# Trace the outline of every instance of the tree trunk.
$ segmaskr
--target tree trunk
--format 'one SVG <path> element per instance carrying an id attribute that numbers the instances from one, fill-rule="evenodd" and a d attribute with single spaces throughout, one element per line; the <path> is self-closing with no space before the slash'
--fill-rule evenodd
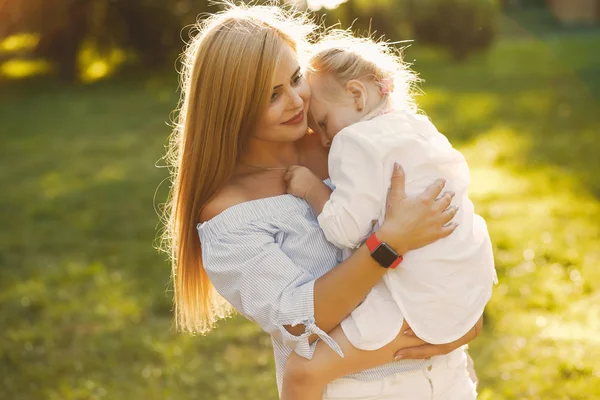
<path id="1" fill-rule="evenodd" d="M 59 77 L 63 80 L 70 82 L 76 81 L 78 77 L 77 61 L 82 42 L 86 39 L 89 17 L 89 13 L 91 2 L 83 0 L 72 0 L 65 7 L 65 21 L 57 23 L 54 21 L 48 21 L 51 25 L 42 31 L 42 35 L 38 49 L 39 55 L 47 58 L 55 63 Z M 53 15 L 50 12 L 46 15 Z M 52 7 L 52 3 L 47 6 Z"/>

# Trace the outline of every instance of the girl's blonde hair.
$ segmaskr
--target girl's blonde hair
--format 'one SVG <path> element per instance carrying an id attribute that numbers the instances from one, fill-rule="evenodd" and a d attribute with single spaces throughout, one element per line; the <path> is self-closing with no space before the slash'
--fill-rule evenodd
<path id="1" fill-rule="evenodd" d="M 377 84 L 388 91 L 394 107 L 417 111 L 417 107 L 414 97 L 417 90 L 418 77 L 402 59 L 402 50 L 383 40 L 376 41 L 371 37 L 354 37 L 351 32 L 346 30 L 332 29 L 313 47 L 308 62 L 307 73 L 320 74 L 330 74 L 344 87 L 349 80 L 360 79 L 371 79 Z"/>
<path id="2" fill-rule="evenodd" d="M 171 190 L 165 209 L 165 229 L 162 236 L 162 248 L 171 256 L 176 323 L 179 330 L 203 333 L 209 331 L 217 320 L 230 312 L 229 305 L 217 295 L 202 265 L 201 245 L 196 228 L 202 209 L 233 175 L 235 166 L 268 103 L 272 89 L 272 79 L 278 60 L 288 46 L 298 53 L 304 50 L 307 35 L 313 28 L 302 14 L 286 11 L 276 6 L 236 6 L 226 2 L 226 10 L 203 20 L 194 26 L 197 31 L 186 48 L 182 57 L 181 84 L 182 91 L 177 120 L 170 139 L 166 157 L 171 173 Z"/>

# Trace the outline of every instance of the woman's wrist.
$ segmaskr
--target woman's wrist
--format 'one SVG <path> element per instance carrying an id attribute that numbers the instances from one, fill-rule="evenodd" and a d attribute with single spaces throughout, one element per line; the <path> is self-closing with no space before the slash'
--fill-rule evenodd
<path id="1" fill-rule="evenodd" d="M 384 223 L 381 228 L 377 231 L 376 235 L 379 240 L 386 243 L 401 256 L 410 250 L 408 247 L 407 242 L 402 234 L 400 237 L 389 230 Z"/>

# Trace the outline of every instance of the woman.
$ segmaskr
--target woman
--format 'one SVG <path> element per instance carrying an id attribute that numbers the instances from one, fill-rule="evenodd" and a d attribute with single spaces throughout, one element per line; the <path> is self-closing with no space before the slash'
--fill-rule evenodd
<path id="1" fill-rule="evenodd" d="M 364 298 L 385 272 L 364 245 L 348 259 L 338 264 L 342 254 L 327 242 L 306 202 L 286 193 L 283 176 L 289 166 L 304 165 L 323 179 L 327 179 L 327 155 L 316 135 L 306 135 L 310 88 L 302 76 L 300 63 L 306 36 L 314 27 L 299 16 L 289 16 L 277 7 L 231 7 L 226 11 L 203 22 L 186 52 L 182 77 L 183 94 L 178 125 L 171 142 L 170 152 L 173 175 L 169 220 L 165 236 L 169 242 L 173 265 L 177 325 L 184 331 L 208 332 L 216 321 L 230 311 L 217 292 L 238 311 L 272 336 L 279 389 L 285 364 L 292 351 L 309 359 L 318 338 L 341 355 L 341 350 L 328 335 Z M 450 234 L 456 227 L 450 223 L 455 211 L 448 208 L 452 194 L 446 193 L 439 197 L 444 182 L 436 182 L 416 199 L 404 196 L 402 169 L 397 167 L 391 188 L 389 211 L 377 235 L 399 254 L 421 247 Z M 381 381 L 407 372 L 424 370 L 428 364 L 423 358 L 446 354 L 473 339 L 477 332 L 476 328 L 455 343 L 438 346 L 429 345 L 410 335 L 401 335 L 393 342 L 402 361 L 394 362 L 394 351 L 390 350 L 390 364 L 357 373 L 336 386 L 341 388 Z"/>

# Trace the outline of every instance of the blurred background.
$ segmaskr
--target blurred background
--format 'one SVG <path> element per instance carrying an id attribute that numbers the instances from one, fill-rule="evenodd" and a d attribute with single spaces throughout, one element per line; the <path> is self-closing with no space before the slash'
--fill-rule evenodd
<path id="1" fill-rule="evenodd" d="M 270 339 L 255 326 L 238 317 L 225 320 L 206 338 L 178 334 L 173 327 L 169 263 L 155 250 L 159 221 L 157 211 L 168 193 L 167 170 L 161 166 L 172 113 L 178 101 L 176 59 L 198 13 L 219 11 L 219 6 L 200 0 L 0 0 L 0 345 L 0 400 L 137 399 L 276 399 L 276 389 Z M 500 282 L 486 313 L 485 334 L 470 346 L 480 379 L 480 399 L 600 399 L 600 0 L 296 0 L 294 4 L 326 19 L 324 23 L 384 34 L 390 40 L 413 40 L 405 56 L 424 81 L 418 104 L 465 155 L 472 169 L 472 195 L 477 211 L 487 219 L 494 243 Z"/>

